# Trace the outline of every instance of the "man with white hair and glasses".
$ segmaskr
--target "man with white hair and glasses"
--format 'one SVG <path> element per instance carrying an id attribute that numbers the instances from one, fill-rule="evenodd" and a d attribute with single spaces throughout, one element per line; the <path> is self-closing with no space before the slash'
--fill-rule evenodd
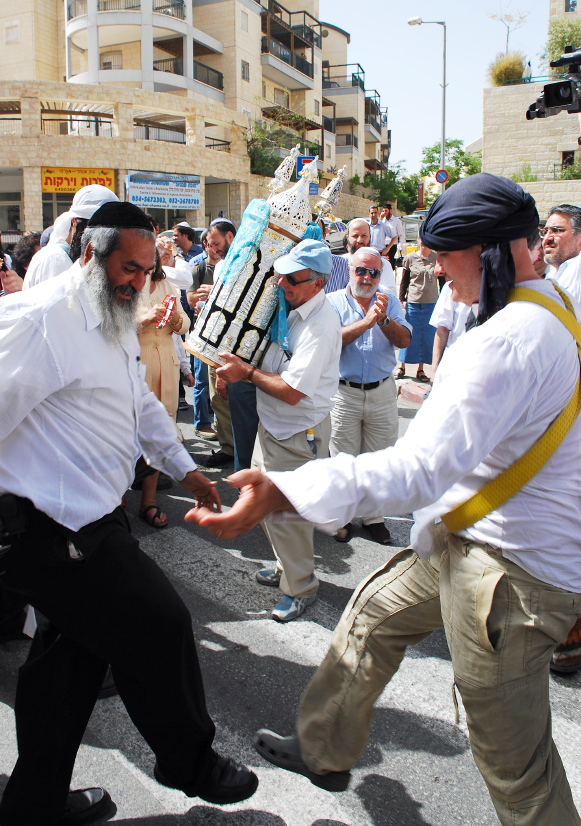
<path id="1" fill-rule="evenodd" d="M 551 277 L 561 287 L 567 290 L 579 303 L 581 299 L 581 208 L 567 204 L 563 204 L 553 207 L 549 212 L 545 227 L 540 231 L 543 239 L 543 250 L 545 262 L 557 268 L 555 273 Z"/>
<path id="2" fill-rule="evenodd" d="M 381 450 L 396 443 L 398 432 L 397 388 L 392 374 L 396 364 L 395 348 L 407 347 L 411 340 L 412 326 L 407 322 L 400 302 L 379 285 L 382 269 L 382 258 L 374 248 L 366 247 L 357 250 L 351 257 L 349 284 L 345 289 L 329 294 L 328 299 L 338 313 L 342 328 L 342 347 L 339 385 L 331 415 L 332 429 L 329 454 L 333 457 L 343 452 L 353 455 Z M 372 539 L 380 544 L 387 545 L 392 539 L 381 514 L 363 517 L 362 525 Z M 335 539 L 340 542 L 348 542 L 352 535 L 352 524 L 349 522 L 336 532 Z"/>

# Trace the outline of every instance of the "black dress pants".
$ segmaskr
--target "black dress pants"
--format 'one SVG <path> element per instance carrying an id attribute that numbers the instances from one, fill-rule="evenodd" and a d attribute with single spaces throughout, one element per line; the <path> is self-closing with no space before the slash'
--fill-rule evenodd
<path id="1" fill-rule="evenodd" d="M 191 785 L 208 770 L 215 727 L 206 710 L 204 691 L 189 612 L 163 572 L 141 549 L 130 533 L 127 519 L 121 508 L 75 533 L 59 525 L 25 500 L 29 525 L 0 560 L 0 580 L 6 588 L 40 610 L 57 630 L 38 656 L 29 659 L 19 671 L 15 710 L 19 757 L 0 804 L 0 826 L 51 826 L 62 817 L 76 755 L 109 662 L 119 694 L 134 724 L 151 747 L 163 772 L 177 785 Z"/>

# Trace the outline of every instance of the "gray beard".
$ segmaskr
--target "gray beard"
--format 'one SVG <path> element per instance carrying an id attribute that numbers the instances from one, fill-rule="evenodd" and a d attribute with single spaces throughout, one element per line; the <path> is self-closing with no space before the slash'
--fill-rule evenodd
<path id="1" fill-rule="evenodd" d="M 350 277 L 349 284 L 353 296 L 360 298 L 372 298 L 378 290 L 379 283 L 368 286 L 363 286 L 357 278 Z"/>
<path id="2" fill-rule="evenodd" d="M 136 332 L 136 323 L 135 319 L 140 293 L 129 285 L 123 285 L 112 289 L 105 267 L 93 258 L 82 270 L 90 298 L 97 315 L 101 317 L 100 327 L 103 334 L 109 344 L 118 344 L 127 334 Z M 131 294 L 131 299 L 120 304 L 117 301 L 117 293 Z"/>

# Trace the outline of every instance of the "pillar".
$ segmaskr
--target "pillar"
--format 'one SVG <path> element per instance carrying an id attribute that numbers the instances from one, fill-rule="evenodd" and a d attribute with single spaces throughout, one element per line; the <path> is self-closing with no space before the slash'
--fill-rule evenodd
<path id="1" fill-rule="evenodd" d="M 186 140 L 186 145 L 194 145 L 198 148 L 201 149 L 205 148 L 205 117 L 195 114 L 190 114 L 185 116 Z"/>
<path id="2" fill-rule="evenodd" d="M 153 28 L 152 21 L 153 7 L 152 0 L 141 0 L 141 16 L 142 20 L 141 29 L 141 61 L 142 83 L 142 89 L 154 91 L 153 47 Z"/>
<path id="3" fill-rule="evenodd" d="M 134 129 L 133 122 L 134 118 L 133 111 L 133 105 L 119 102 L 114 104 L 114 112 L 113 131 L 114 137 L 117 137 L 132 141 L 134 140 Z"/>
<path id="4" fill-rule="evenodd" d="M 43 231 L 42 207 L 41 167 L 23 167 L 23 190 L 24 212 L 24 231 Z"/>
<path id="5" fill-rule="evenodd" d="M 98 4 L 97 0 L 87 0 L 87 26 L 88 48 L 88 82 L 92 84 L 98 84 L 99 80 L 100 61 L 99 48 L 99 37 L 97 21 L 97 12 Z"/>
<path id="6" fill-rule="evenodd" d="M 21 97 L 21 110 L 22 132 L 22 137 L 38 137 L 41 132 L 41 108 L 39 98 L 35 97 Z"/>

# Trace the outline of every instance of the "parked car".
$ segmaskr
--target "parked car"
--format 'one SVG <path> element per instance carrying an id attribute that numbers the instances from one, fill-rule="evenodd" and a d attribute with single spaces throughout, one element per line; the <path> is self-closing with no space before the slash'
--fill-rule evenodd
<path id="1" fill-rule="evenodd" d="M 344 242 L 347 232 L 347 226 L 340 220 L 333 221 L 327 222 L 327 234 L 325 239 L 330 248 L 332 253 L 341 254 L 345 252 Z"/>

